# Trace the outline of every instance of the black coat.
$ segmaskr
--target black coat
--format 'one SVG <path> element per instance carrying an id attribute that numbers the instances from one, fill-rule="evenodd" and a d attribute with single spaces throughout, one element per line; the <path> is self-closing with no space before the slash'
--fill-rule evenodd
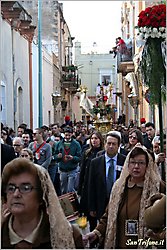
<path id="1" fill-rule="evenodd" d="M 153 146 L 152 141 L 147 137 L 149 136 L 145 136 L 144 139 L 144 146 L 148 149 L 153 150 Z"/>
<path id="2" fill-rule="evenodd" d="M 9 145 L 5 144 L 1 144 L 1 172 L 2 172 L 5 165 L 9 162 L 16 158 L 15 152 L 13 147 Z"/>
<path id="3" fill-rule="evenodd" d="M 106 177 L 106 171 L 105 156 L 104 154 L 92 160 L 91 162 L 89 174 L 88 193 L 88 201 L 89 211 L 96 211 L 97 216 L 98 220 L 103 214 L 104 213 L 109 200 L 108 200 L 107 196 Z M 117 160 L 117 165 L 122 166 L 123 166 L 126 156 L 123 155 L 118 153 Z M 120 175 L 121 171 L 117 170 L 116 177 L 118 179 Z"/>
<path id="4" fill-rule="evenodd" d="M 91 160 L 95 158 L 97 153 L 102 149 L 100 148 L 96 148 L 98 149 L 92 149 L 87 155 L 87 150 L 84 151 L 83 154 L 80 165 L 80 174 L 79 178 L 78 195 L 80 195 L 81 196 L 79 210 L 80 213 L 85 213 L 83 214 L 88 215 L 88 187 L 89 173 L 89 169 L 91 161 Z"/>

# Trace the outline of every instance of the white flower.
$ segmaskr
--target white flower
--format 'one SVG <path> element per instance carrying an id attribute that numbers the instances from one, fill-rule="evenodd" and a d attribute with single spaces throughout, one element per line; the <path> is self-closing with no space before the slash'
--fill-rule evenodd
<path id="1" fill-rule="evenodd" d="M 164 32 L 162 35 L 162 38 L 166 38 L 166 34 Z"/>
<path id="2" fill-rule="evenodd" d="M 141 31 L 139 32 L 141 32 L 145 31 L 144 30 L 143 26 L 142 28 L 141 26 L 139 30 Z"/>
<path id="3" fill-rule="evenodd" d="M 149 36 L 150 35 L 146 33 L 144 37 L 145 37 L 146 40 Z"/>
<path id="4" fill-rule="evenodd" d="M 148 30 L 150 33 L 152 31 L 152 27 L 149 27 Z"/>
<path id="5" fill-rule="evenodd" d="M 158 33 L 154 35 L 158 38 L 160 38 L 162 34 L 160 33 L 162 32 L 158 32 Z"/>
<path id="6" fill-rule="evenodd" d="M 154 38 L 156 37 L 156 34 L 155 33 L 151 33 L 151 37 Z"/>
<path id="7" fill-rule="evenodd" d="M 165 32 L 165 27 L 159 27 L 159 31 L 163 32 L 164 30 Z"/>
<path id="8" fill-rule="evenodd" d="M 153 28 L 153 33 L 158 33 L 158 32 L 157 28 Z"/>
<path id="9" fill-rule="evenodd" d="M 151 33 L 151 29 L 149 28 L 147 28 L 146 31 L 147 34 L 150 34 Z"/>
<path id="10" fill-rule="evenodd" d="M 145 26 L 143 30 L 145 32 L 147 32 L 147 27 Z"/>

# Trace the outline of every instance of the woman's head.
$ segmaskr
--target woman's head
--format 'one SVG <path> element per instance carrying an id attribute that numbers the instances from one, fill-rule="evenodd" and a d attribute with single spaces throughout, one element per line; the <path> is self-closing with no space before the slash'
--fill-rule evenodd
<path id="1" fill-rule="evenodd" d="M 34 158 L 33 153 L 30 149 L 26 148 L 23 148 L 20 153 L 20 157 L 23 158 L 28 159 L 32 161 L 33 161 Z"/>
<path id="2" fill-rule="evenodd" d="M 143 137 L 141 131 L 137 129 L 132 129 L 129 133 L 129 143 L 131 147 L 132 145 L 132 147 L 136 145 L 137 143 L 141 143 L 139 144 L 143 145 Z"/>
<path id="3" fill-rule="evenodd" d="M 32 201 L 32 196 L 30 199 L 31 194 L 33 194 L 33 198 L 35 202 L 39 203 L 40 206 L 42 203 L 43 192 L 41 186 L 41 182 L 39 178 L 37 168 L 34 163 L 25 159 L 20 158 L 16 158 L 8 163 L 4 168 L 2 174 L 2 191 L 4 196 L 4 200 L 8 202 L 19 201 L 20 201 L 22 204 L 24 200 L 26 203 L 26 198 L 29 197 L 29 202 Z M 16 189 L 15 187 L 20 187 Z M 27 189 L 27 194 L 26 192 Z"/>
<path id="4" fill-rule="evenodd" d="M 131 177 L 131 179 L 135 181 L 136 182 L 140 182 L 144 180 L 145 176 L 146 169 L 148 165 L 149 159 L 147 152 L 145 151 L 140 147 L 135 147 L 131 152 L 129 156 L 129 163 L 128 165 L 129 173 Z"/>
<path id="5" fill-rule="evenodd" d="M 104 139 L 101 133 L 97 131 L 96 131 L 94 132 L 93 132 L 90 138 L 90 141 L 91 147 L 96 148 L 100 148 L 98 147 L 103 148 L 104 146 Z"/>

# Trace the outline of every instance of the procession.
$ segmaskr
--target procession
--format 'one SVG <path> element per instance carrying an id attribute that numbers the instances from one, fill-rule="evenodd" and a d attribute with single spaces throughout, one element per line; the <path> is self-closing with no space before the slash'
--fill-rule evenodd
<path id="1" fill-rule="evenodd" d="M 166 78 L 166 1 L 110 1 L 106 2 L 90 1 L 71 1 L 36 0 L 32 1 L 1 1 L 1 117 L 1 249 L 162 249 L 166 249 L 166 172 L 167 162 L 166 135 L 167 131 Z M 118 21 L 120 29 L 113 30 L 112 41 L 108 50 L 104 36 L 104 51 L 95 41 L 91 47 L 84 46 L 84 41 L 77 39 L 77 34 L 71 34 L 70 19 L 72 12 L 81 11 L 80 19 L 86 10 L 93 15 L 95 4 L 97 8 L 96 12 L 111 8 L 119 13 Z M 76 13 L 81 33 L 84 32 Z M 90 24 L 97 26 L 92 18 Z M 107 18 L 104 25 L 107 29 Z M 95 28 L 91 36 L 95 36 Z"/>

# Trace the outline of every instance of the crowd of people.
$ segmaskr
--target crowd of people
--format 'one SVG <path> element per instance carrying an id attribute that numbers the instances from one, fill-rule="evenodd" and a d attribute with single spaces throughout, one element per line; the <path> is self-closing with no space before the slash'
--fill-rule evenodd
<path id="1" fill-rule="evenodd" d="M 95 130 L 94 126 L 84 125 L 82 121 L 72 123 L 67 115 L 63 125 L 56 123 L 31 130 L 26 124 L 20 124 L 16 131 L 1 124 L 1 158 L 2 192 L 2 248 L 78 248 L 84 248 L 89 241 L 89 248 L 121 249 L 128 248 L 148 248 L 146 241 L 151 240 L 150 246 L 165 248 L 165 209 L 166 201 L 165 197 L 166 153 L 166 138 L 164 134 L 164 152 L 161 152 L 160 143 L 160 136 L 153 123 L 143 120 L 138 128 L 131 122 L 129 126 L 114 124 L 106 136 Z M 74 225 L 67 220 L 60 203 L 59 197 L 72 192 L 77 194 L 79 214 L 86 216 L 89 224 L 89 232 L 85 235 Z M 151 220 L 153 207 L 156 212 L 160 209 L 159 222 Z"/>

